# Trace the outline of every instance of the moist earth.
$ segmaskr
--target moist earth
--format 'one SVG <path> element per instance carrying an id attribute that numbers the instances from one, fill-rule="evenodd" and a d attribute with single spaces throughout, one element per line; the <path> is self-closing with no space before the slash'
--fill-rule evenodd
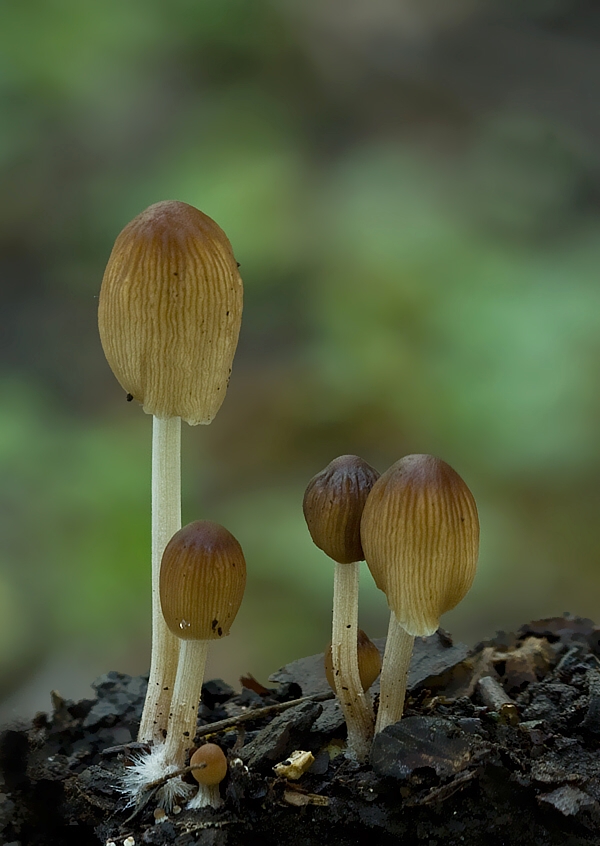
<path id="1" fill-rule="evenodd" d="M 190 811 L 179 807 L 167 814 L 158 809 L 152 790 L 139 806 L 130 808 L 120 788 L 123 771 L 140 746 L 135 741 L 147 680 L 112 672 L 94 682 L 95 698 L 72 703 L 53 693 L 53 714 L 38 714 L 29 725 L 5 729 L 0 738 L 0 843 L 10 846 L 171 844 L 221 846 L 293 844 L 299 846 L 369 844 L 416 846 L 509 846 L 576 846 L 600 843 L 600 629 L 589 620 L 567 616 L 528 623 L 515 634 L 501 633 L 469 650 L 442 631 L 416 641 L 409 679 L 405 717 L 376 737 L 369 762 L 361 766 L 344 757 L 345 724 L 324 676 L 322 655 L 301 659 L 272 674 L 267 688 L 250 676 L 243 678 L 241 694 L 218 679 L 204 684 L 198 719 L 197 744 L 207 737 L 221 745 L 229 760 L 229 773 L 221 786 L 222 808 Z M 298 750 L 311 752 L 315 762 L 298 780 L 277 776 L 272 768 Z M 377 683 L 371 689 L 377 701 Z"/>

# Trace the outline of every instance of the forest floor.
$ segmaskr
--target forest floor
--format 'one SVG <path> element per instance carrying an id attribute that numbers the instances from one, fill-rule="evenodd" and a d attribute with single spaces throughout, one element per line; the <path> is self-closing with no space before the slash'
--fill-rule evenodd
<path id="1" fill-rule="evenodd" d="M 246 844 L 307 846 L 365 844 L 416 846 L 597 846 L 600 842 L 600 629 L 588 620 L 567 616 L 525 624 L 517 634 L 502 633 L 470 650 L 443 632 L 416 641 L 409 679 L 405 718 L 376 737 L 369 762 L 361 766 L 343 756 L 345 724 L 325 679 L 321 655 L 295 661 L 273 675 L 268 688 L 248 676 L 239 695 L 220 679 L 205 683 L 199 714 L 197 742 L 208 736 L 228 754 L 229 772 L 220 789 L 225 803 L 218 809 L 160 811 L 152 790 L 138 807 L 128 807 L 120 789 L 123 772 L 136 751 L 135 739 L 147 681 L 112 672 L 95 681 L 96 698 L 73 703 L 53 694 L 53 714 L 39 714 L 28 726 L 8 728 L 0 736 L 0 842 L 6 846 L 105 846 L 168 845 L 239 846 Z M 311 752 L 315 762 L 298 780 L 277 775 L 272 768 L 297 750 Z"/>

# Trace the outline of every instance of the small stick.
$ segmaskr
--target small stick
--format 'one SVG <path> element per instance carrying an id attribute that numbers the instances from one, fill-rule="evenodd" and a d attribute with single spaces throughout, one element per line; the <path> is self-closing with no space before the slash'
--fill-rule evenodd
<path id="1" fill-rule="evenodd" d="M 203 737 L 211 734 L 220 732 L 236 726 L 240 723 L 261 719 L 264 717 L 281 713 L 290 708 L 308 701 L 314 701 L 316 702 L 329 700 L 335 698 L 335 693 L 327 691 L 323 693 L 302 697 L 286 702 L 254 709 L 245 713 L 203 726 L 196 733 L 196 737 Z"/>
<path id="2" fill-rule="evenodd" d="M 482 700 L 485 705 L 492 710 L 498 713 L 503 722 L 513 725 L 518 724 L 519 720 L 518 710 L 516 704 L 508 695 L 498 681 L 491 676 L 484 676 L 478 680 L 477 687 Z"/>
<path id="3" fill-rule="evenodd" d="M 173 778 L 186 775 L 194 770 L 203 769 L 208 765 L 205 762 L 180 768 L 157 779 L 144 785 L 143 789 L 147 791 L 161 787 Z"/>
<path id="4" fill-rule="evenodd" d="M 202 726 L 196 732 L 196 737 L 203 737 L 214 733 L 218 733 L 235 727 L 239 724 L 255 720 L 259 720 L 265 717 L 281 713 L 295 706 L 310 701 L 318 702 L 330 700 L 335 698 L 335 694 L 330 691 L 306 696 L 280 703 L 250 710 L 239 715 L 231 717 Z M 137 742 L 108 747 L 99 753 L 103 756 L 111 756 L 123 752 L 143 748 L 147 748 L 147 744 L 142 744 Z M 167 777 L 167 780 L 180 772 L 178 771 Z"/>

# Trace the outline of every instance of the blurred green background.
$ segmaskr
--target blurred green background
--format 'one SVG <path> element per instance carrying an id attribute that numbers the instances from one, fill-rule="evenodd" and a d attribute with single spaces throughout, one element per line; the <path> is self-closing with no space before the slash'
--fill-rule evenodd
<path id="1" fill-rule="evenodd" d="M 300 507 L 307 481 L 337 454 L 357 452 L 381 471 L 407 452 L 437 453 L 460 472 L 476 495 L 483 525 L 479 574 L 470 595 L 442 624 L 470 642 L 534 618 L 568 611 L 600 617 L 600 285 L 600 110 L 600 12 L 597 3 L 574 0 L 330 0 L 102 0 L 32 0 L 0 9 L 0 345 L 0 719 L 46 707 L 51 687 L 71 697 L 87 695 L 92 677 L 110 669 L 143 673 L 149 661 L 149 488 L 151 420 L 125 398 L 104 360 L 96 329 L 97 295 L 112 241 L 128 220 L 157 199 L 179 199 L 200 207 L 226 229 L 245 282 L 245 315 L 227 401 L 210 427 L 183 428 L 184 522 L 201 517 L 225 523 L 246 551 L 249 577 L 246 599 L 230 636 L 213 650 L 208 672 L 234 683 L 243 671 L 264 680 L 282 663 L 322 649 L 329 635 L 333 564 L 311 544 Z M 363 573 L 361 624 L 375 637 L 387 631 L 387 605 Z"/>

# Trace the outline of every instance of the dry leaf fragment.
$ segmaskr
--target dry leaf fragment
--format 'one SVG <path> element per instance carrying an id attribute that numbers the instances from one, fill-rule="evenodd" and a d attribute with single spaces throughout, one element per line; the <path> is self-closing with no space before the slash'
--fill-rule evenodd
<path id="1" fill-rule="evenodd" d="M 306 794 L 290 790 L 286 790 L 284 793 L 283 798 L 286 803 L 298 807 L 303 807 L 308 805 L 327 806 L 329 803 L 329 797 L 316 794 Z"/>

